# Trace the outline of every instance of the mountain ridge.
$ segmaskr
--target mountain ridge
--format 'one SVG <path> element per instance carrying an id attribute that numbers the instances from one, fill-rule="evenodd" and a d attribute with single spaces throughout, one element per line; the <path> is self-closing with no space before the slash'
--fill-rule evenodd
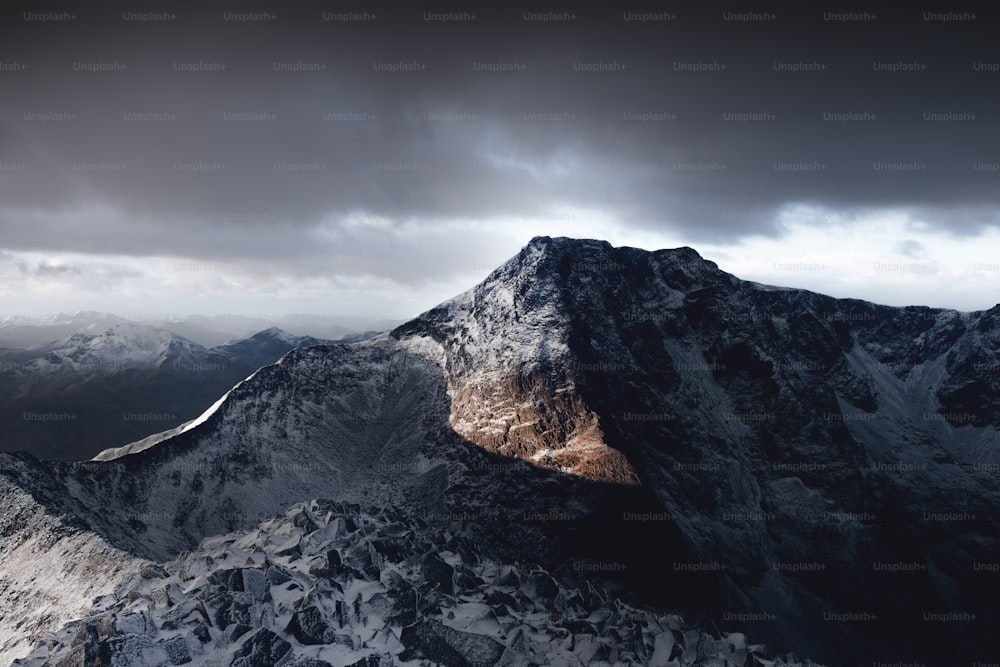
<path id="1" fill-rule="evenodd" d="M 87 469 L 104 502 L 170 518 L 133 525 L 129 536 L 115 535 L 125 550 L 159 561 L 172 556 L 171 539 L 192 547 L 203 537 L 249 526 L 306 496 L 381 503 L 444 517 L 470 516 L 462 528 L 491 546 L 516 555 L 518 538 L 536 562 L 620 563 L 626 574 L 596 573 L 597 579 L 718 618 L 723 627 L 836 664 L 857 664 L 863 659 L 986 659 L 992 646 L 987 625 L 997 618 L 997 584 L 973 568 L 999 551 L 1000 500 L 992 485 L 997 463 L 999 308 L 969 313 L 919 307 L 897 308 L 744 282 L 688 249 L 650 252 L 598 242 L 538 237 L 474 288 L 369 341 L 345 346 L 318 346 L 294 351 L 241 384 L 199 425 L 139 452 L 115 455 L 59 473 L 71 483 Z M 921 613 L 977 614 L 980 622 L 927 625 Z M 920 566 L 902 576 L 870 565 L 910 562 Z M 81 484 L 78 501 L 85 508 L 97 502 Z M 641 523 L 626 516 L 657 516 Z"/>
<path id="2" fill-rule="evenodd" d="M 94 455 L 93 441 L 131 442 L 149 436 L 151 431 L 179 428 L 196 417 L 237 382 L 296 347 L 333 342 L 307 337 L 298 337 L 275 328 L 211 349 L 160 327 L 125 321 L 100 329 L 73 333 L 62 339 L 34 348 L 0 351 L 0 412 L 3 416 L 3 449 L 29 448 L 35 453 L 48 458 L 77 459 Z"/>

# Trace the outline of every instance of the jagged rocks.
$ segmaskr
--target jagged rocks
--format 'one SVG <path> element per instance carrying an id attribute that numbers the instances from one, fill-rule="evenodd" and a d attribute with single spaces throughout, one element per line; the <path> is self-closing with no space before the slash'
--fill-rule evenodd
<path id="1" fill-rule="evenodd" d="M 391 657 L 387 655 L 377 656 L 379 655 L 372 655 L 349 665 L 348 667 L 394 667 L 395 664 Z"/>
<path id="2" fill-rule="evenodd" d="M 116 664 L 122 667 L 144 667 L 150 665 L 163 665 L 170 664 L 167 649 L 148 637 L 137 635 L 124 635 L 112 637 L 107 640 L 108 651 L 112 657 L 111 664 Z"/>
<path id="3" fill-rule="evenodd" d="M 260 628 L 243 640 L 240 646 L 235 652 L 230 667 L 281 667 L 291 660 L 291 645 L 275 633 L 265 628 Z"/>
<path id="4" fill-rule="evenodd" d="M 423 622 L 404 628 L 400 639 L 407 649 L 399 656 L 403 660 L 421 658 L 456 667 L 493 667 L 504 653 L 504 646 L 491 638 L 455 630 L 436 622 Z"/>
<path id="5" fill-rule="evenodd" d="M 230 642 L 235 642 L 245 635 L 253 630 L 253 627 L 243 623 L 237 622 L 228 626 L 226 630 L 225 635 Z"/>
<path id="6" fill-rule="evenodd" d="M 258 528 L 239 538 L 205 542 L 205 550 L 162 565 L 164 577 L 136 578 L 129 593 L 115 600 L 99 599 L 89 622 L 65 627 L 56 637 L 38 645 L 32 657 L 14 664 L 35 667 L 46 665 L 119 664 L 130 667 L 183 664 L 230 664 L 239 667 L 282 665 L 313 667 L 336 664 L 391 667 L 398 661 L 424 660 L 446 665 L 501 665 L 508 667 L 548 664 L 578 665 L 603 662 L 660 663 L 724 660 L 726 666 L 750 667 L 746 659 L 752 653 L 741 634 L 715 638 L 679 619 L 633 608 L 588 584 L 585 591 L 565 586 L 557 577 L 532 563 L 499 563 L 466 538 L 414 521 L 403 526 L 409 537 L 399 542 L 400 526 L 386 513 L 328 514 L 329 524 L 354 525 L 337 548 L 331 548 L 319 523 L 313 531 L 295 525 L 298 507 L 266 525 L 278 536 L 290 529 L 303 530 L 303 554 L 276 554 L 284 539 L 269 540 Z M 397 558 L 379 557 L 377 577 L 348 566 L 349 559 L 362 559 L 377 542 L 406 545 Z M 213 571 L 181 566 L 195 562 L 215 564 Z M 155 591 L 166 591 L 171 605 L 164 607 Z M 333 579 L 316 574 L 317 560 Z M 261 567 L 237 566 L 256 561 Z"/>
<path id="7" fill-rule="evenodd" d="M 209 580 L 211 583 L 224 586 L 228 591 L 243 591 L 243 577 L 240 569 L 224 569 L 213 572 Z"/>
<path id="8" fill-rule="evenodd" d="M 336 633 L 333 628 L 328 625 L 322 613 L 315 607 L 307 607 L 294 612 L 285 630 L 302 643 L 308 645 L 327 644 L 333 641 Z"/>
<path id="9" fill-rule="evenodd" d="M 113 624 L 115 634 L 153 635 L 157 629 L 155 623 L 151 615 L 146 612 L 139 612 L 137 613 L 129 613 L 114 617 Z"/>
<path id="10" fill-rule="evenodd" d="M 263 602 L 269 595 L 269 584 L 263 571 L 255 568 L 245 568 L 241 570 L 243 590 L 249 593 L 252 599 L 257 602 Z"/>
<path id="11" fill-rule="evenodd" d="M 495 590 L 489 594 L 485 601 L 489 604 L 495 615 L 499 617 L 504 616 L 509 616 L 511 610 L 521 610 L 521 606 L 515 598 L 501 591 Z"/>
<path id="12" fill-rule="evenodd" d="M 390 624 L 398 626 L 408 626 L 414 623 L 418 620 L 419 616 L 418 606 L 419 602 L 418 594 L 413 588 L 397 593 L 391 615 L 386 619 Z"/>
<path id="13" fill-rule="evenodd" d="M 168 576 L 165 570 L 161 566 L 154 564 L 149 564 L 143 566 L 140 570 L 140 575 L 145 578 L 149 579 L 160 578 L 165 578 Z"/>
<path id="14" fill-rule="evenodd" d="M 319 527 L 311 518 L 305 508 L 300 509 L 292 518 L 292 525 L 296 527 L 304 529 L 308 532 L 317 530 Z"/>
<path id="15" fill-rule="evenodd" d="M 271 564 L 266 571 L 266 583 L 270 586 L 277 586 L 285 583 L 291 580 L 291 574 L 289 573 L 283 568 L 277 565 Z M 302 554 L 296 554 L 300 556 Z"/>
<path id="16" fill-rule="evenodd" d="M 390 562 L 397 563 L 403 560 L 408 552 L 410 546 L 402 539 L 394 537 L 386 537 L 388 538 L 374 539 L 370 541 L 370 545 L 381 558 L 386 559 Z"/>
<path id="17" fill-rule="evenodd" d="M 508 565 L 506 565 L 501 567 L 500 571 L 500 575 L 497 583 L 501 586 L 516 587 L 520 585 L 520 581 L 517 573 L 514 568 Z"/>
<path id="18" fill-rule="evenodd" d="M 443 593 L 450 595 L 454 593 L 454 585 L 453 581 L 454 573 L 454 568 L 442 560 L 439 555 L 435 553 L 431 553 L 424 558 L 423 565 L 423 572 L 425 581 L 432 587 Z"/>
<path id="19" fill-rule="evenodd" d="M 533 572 L 527 578 L 521 588 L 524 593 L 530 598 L 542 600 L 549 604 L 553 603 L 560 592 L 560 588 L 554 579 L 547 572 Z"/>
<path id="20" fill-rule="evenodd" d="M 285 664 L 285 667 L 333 667 L 333 665 L 325 661 L 315 659 L 302 656 L 298 656 Z M 360 661 L 357 663 L 353 663 L 359 665 L 363 663 Z"/>
<path id="21" fill-rule="evenodd" d="M 164 641 L 160 644 L 166 653 L 169 664 L 174 665 L 179 665 L 186 664 L 192 661 L 191 653 L 186 641 L 181 637 L 175 637 Z"/>
<path id="22" fill-rule="evenodd" d="M 318 577 L 329 577 L 333 574 L 333 570 L 330 566 L 328 559 L 321 557 L 314 557 L 310 562 L 308 569 L 311 576 Z"/>
<path id="23" fill-rule="evenodd" d="M 285 664 L 285 667 L 334 667 L 331 663 L 324 661 L 302 656 L 298 656 Z M 353 664 L 362 664 L 360 662 Z"/>
<path id="24" fill-rule="evenodd" d="M 197 623 L 191 631 L 194 637 L 203 644 L 206 644 L 211 641 L 211 634 L 207 626 L 203 623 Z"/>

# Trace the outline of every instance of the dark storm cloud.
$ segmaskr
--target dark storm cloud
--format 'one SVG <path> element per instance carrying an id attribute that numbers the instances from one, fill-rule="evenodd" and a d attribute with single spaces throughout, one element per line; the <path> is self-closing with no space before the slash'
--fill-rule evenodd
<path id="1" fill-rule="evenodd" d="M 346 218 L 371 216 L 397 227 L 426 220 L 538 219 L 559 204 L 602 210 L 625 224 L 665 230 L 694 240 L 731 241 L 745 235 L 781 233 L 774 216 L 788 203 L 803 203 L 831 209 L 902 208 L 956 234 L 997 224 L 999 143 L 995 103 L 1000 57 L 988 38 L 997 22 L 991 13 L 969 18 L 907 8 L 870 16 L 846 15 L 820 6 L 746 14 L 724 6 L 668 13 L 639 6 L 566 11 L 540 6 L 458 10 L 460 20 L 438 21 L 446 6 L 294 5 L 271 7 L 85 6 L 39 10 L 6 9 L 0 77 L 0 232 L 5 247 L 231 258 L 321 258 L 339 244 L 347 267 L 376 273 L 431 257 L 399 257 L 408 237 L 348 226 Z M 369 242 L 387 241 L 383 260 Z M 475 243 L 489 244 L 489 234 L 478 233 Z"/>

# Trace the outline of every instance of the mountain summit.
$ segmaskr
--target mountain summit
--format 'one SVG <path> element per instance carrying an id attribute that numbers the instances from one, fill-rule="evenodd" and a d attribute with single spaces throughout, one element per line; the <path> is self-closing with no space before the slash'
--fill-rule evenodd
<path id="1" fill-rule="evenodd" d="M 223 345 L 214 347 L 211 351 L 235 357 L 253 369 L 275 362 L 289 351 L 296 348 L 324 344 L 331 344 L 335 341 L 317 339 L 310 336 L 296 336 L 277 327 L 271 327 L 255 334 L 248 338 L 230 341 Z"/>
<path id="2" fill-rule="evenodd" d="M 738 280 L 689 248 L 648 252 L 601 242 L 539 237 L 475 288 L 391 332 L 395 338 L 430 337 L 442 350 L 455 430 L 487 450 L 590 479 L 635 484 L 652 492 L 701 563 L 724 563 L 724 608 L 736 599 L 760 612 L 783 608 L 799 613 L 756 629 L 820 658 L 830 642 L 851 638 L 862 653 L 876 651 L 883 638 L 915 645 L 915 655 L 934 653 L 921 610 L 976 608 L 981 618 L 996 618 L 995 591 L 973 568 L 998 547 L 998 502 L 991 486 L 998 461 L 1000 308 L 970 313 L 920 307 L 896 308 Z M 857 608 L 874 610 L 869 623 L 827 623 L 819 634 L 813 620 Z M 986 639 L 975 623 L 938 627 L 966 646 Z M 942 595 L 942 576 L 963 593 Z M 915 563 L 904 578 L 892 564 Z"/>
<path id="3" fill-rule="evenodd" d="M 1000 551 L 1000 500 L 995 491 L 1000 395 L 1000 308 L 970 313 L 920 307 L 896 308 L 741 281 L 687 248 L 651 252 L 594 241 L 538 237 L 477 286 L 383 335 L 356 344 L 300 347 L 240 383 L 192 425 L 137 446 L 106 450 L 92 462 L 57 465 L 18 455 L 0 457 L 7 520 L 0 572 L 23 628 L 0 625 L 10 651 L 87 611 L 81 600 L 102 590 L 127 595 L 122 573 L 176 558 L 184 550 L 219 553 L 214 537 L 232 531 L 259 531 L 251 541 L 267 553 L 266 522 L 301 503 L 323 498 L 391 511 L 476 544 L 483 553 L 460 561 L 529 562 L 567 585 L 607 586 L 628 603 L 652 609 L 681 609 L 731 632 L 834 664 L 921 659 L 928 664 L 986 659 L 991 655 L 999 586 L 984 569 Z M 240 635 L 227 623 L 208 628 L 204 646 L 184 638 L 185 650 L 202 656 L 225 637 L 250 651 L 286 642 L 282 655 L 302 654 L 295 633 L 264 615 Z M 66 553 L 71 539 L 79 558 L 56 565 L 62 586 L 77 593 L 43 610 L 34 559 L 41 542 Z M 515 633 L 477 622 L 473 628 L 519 656 L 536 655 Z M 437 626 L 454 606 L 408 622 L 407 637 L 453 637 Z M 652 660 L 656 638 L 638 633 L 631 653 L 638 662 Z M 659 664 L 710 659 L 669 650 Z M 212 591 L 171 573 L 171 582 L 208 596 Z M 32 518 L 45 516 L 43 531 L 27 534 Z M 402 629 L 387 621 L 378 630 L 400 638 Z M 586 634 L 564 617 L 566 637 Z M 318 553 L 313 543 L 293 554 Z M 318 514 L 304 528 L 314 533 Z"/>

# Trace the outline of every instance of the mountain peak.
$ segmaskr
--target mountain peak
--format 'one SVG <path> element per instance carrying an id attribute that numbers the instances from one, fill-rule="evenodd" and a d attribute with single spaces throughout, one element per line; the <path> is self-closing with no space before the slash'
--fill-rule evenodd
<path id="1" fill-rule="evenodd" d="M 538 235 L 532 238 L 523 250 L 532 249 L 560 250 L 569 251 L 579 251 L 587 249 L 608 251 L 619 250 L 658 254 L 671 255 L 697 261 L 705 261 L 698 251 L 689 246 L 681 246 L 674 248 L 664 248 L 651 251 L 626 245 L 616 246 L 605 240 L 598 239 L 571 237 L 554 237 Z"/>
<path id="2" fill-rule="evenodd" d="M 295 348 L 332 343 L 332 341 L 314 338 L 310 336 L 297 336 L 277 327 L 271 327 L 260 331 L 247 338 L 232 340 L 222 345 L 212 348 L 212 350 L 238 359 L 253 368 L 257 368 L 277 362 L 284 355 Z"/>
<path id="3" fill-rule="evenodd" d="M 251 338 L 260 340 L 267 339 L 274 339 L 284 341 L 291 341 L 299 338 L 290 333 L 278 327 L 274 326 L 257 332 Z"/>
<path id="4" fill-rule="evenodd" d="M 108 362 L 115 362 L 114 355 L 133 362 L 143 359 L 150 363 L 171 349 L 192 349 L 203 350 L 202 346 L 159 327 L 128 321 L 120 321 L 100 329 L 76 332 L 55 344 L 60 349 L 84 348 L 92 353 L 109 355 Z"/>
<path id="5" fill-rule="evenodd" d="M 603 240 L 581 238 L 536 236 L 509 262 L 523 267 L 527 259 L 546 257 L 569 259 L 568 269 L 588 271 L 626 271 L 632 263 L 648 263 L 652 261 L 668 264 L 675 267 L 686 267 L 683 272 L 691 276 L 720 271 L 716 263 L 706 259 L 693 248 L 686 246 L 653 250 L 647 250 L 630 246 L 615 246 Z"/>
<path id="6" fill-rule="evenodd" d="M 688 246 L 680 246 L 680 247 L 669 249 L 660 249 L 654 252 L 657 254 L 664 254 L 691 261 L 707 261 L 695 249 Z"/>
<path id="7" fill-rule="evenodd" d="M 595 246 L 609 249 L 613 247 L 608 241 L 593 239 L 568 237 L 534 236 L 525 247 L 554 248 L 569 249 L 574 247 Z"/>

